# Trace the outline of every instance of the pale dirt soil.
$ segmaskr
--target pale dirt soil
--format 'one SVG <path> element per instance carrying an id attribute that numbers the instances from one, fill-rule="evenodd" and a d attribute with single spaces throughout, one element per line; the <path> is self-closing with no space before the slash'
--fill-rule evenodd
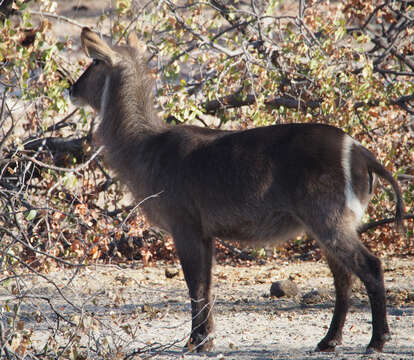
<path id="1" fill-rule="evenodd" d="M 382 354 L 365 356 L 364 352 L 371 335 L 371 315 L 365 291 L 359 282 L 354 285 L 353 302 L 344 330 L 343 344 L 332 354 L 319 353 L 312 351 L 327 330 L 333 310 L 334 298 L 332 279 L 326 264 L 322 262 L 271 263 L 246 267 L 238 267 L 217 265 L 214 270 L 215 315 L 216 325 L 216 348 L 214 352 L 199 354 L 182 353 L 182 349 L 188 337 L 191 323 L 189 298 L 181 270 L 177 276 L 169 280 L 165 275 L 166 265 L 160 264 L 143 267 L 141 263 L 121 267 L 113 265 L 100 265 L 84 268 L 68 283 L 73 274 L 71 270 L 61 270 L 48 274 L 70 301 L 99 322 L 96 337 L 105 337 L 122 348 L 123 354 L 147 347 L 150 351 L 140 355 L 144 358 L 151 356 L 160 359 L 182 358 L 187 359 L 213 358 L 242 359 L 414 359 L 414 261 L 410 259 L 399 259 L 394 258 L 384 260 L 385 280 L 388 293 L 388 312 L 392 338 L 386 345 Z M 34 300 L 26 303 L 20 311 L 26 327 L 34 329 L 33 339 L 40 348 L 50 330 L 48 326 L 55 316 L 43 301 Z M 32 296 L 49 296 L 56 309 L 69 318 L 78 314 L 58 293 L 53 285 L 40 278 L 27 277 L 26 284 Z M 300 289 L 296 298 L 277 299 L 268 296 L 272 281 L 292 278 Z M 301 301 L 302 295 L 316 288 L 322 289 L 323 297 L 312 304 L 304 305 Z M 49 321 L 34 322 L 33 315 L 36 308 L 49 317 Z M 80 344 L 90 342 L 91 336 L 80 332 Z M 136 334 L 134 338 L 125 335 L 125 328 Z M 158 345 L 162 345 L 163 351 L 159 351 Z"/>

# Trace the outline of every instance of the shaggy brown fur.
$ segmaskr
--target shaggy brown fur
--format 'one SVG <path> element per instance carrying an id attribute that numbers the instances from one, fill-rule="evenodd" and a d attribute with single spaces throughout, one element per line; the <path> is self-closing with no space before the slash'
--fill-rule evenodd
<path id="1" fill-rule="evenodd" d="M 213 322 L 211 296 L 211 275 L 214 237 L 252 242 L 281 242 L 303 231 L 311 232 L 325 252 L 334 277 L 336 292 L 335 310 L 329 330 L 317 347 L 322 351 L 331 351 L 340 343 L 351 290 L 353 274 L 357 275 L 365 285 L 371 302 L 373 331 L 368 350 L 381 351 L 390 334 L 387 323 L 383 275 L 380 260 L 364 247 L 357 236 L 359 221 L 371 195 L 374 173 L 384 178 L 393 186 L 397 202 L 396 219 L 401 224 L 403 204 L 398 184 L 372 154 L 338 128 L 319 124 L 293 124 L 272 126 L 240 131 L 224 131 L 192 126 L 169 126 L 159 119 L 153 107 L 152 80 L 145 66 L 145 56 L 139 49 L 137 39 L 130 36 L 129 43 L 135 46 L 110 47 L 89 29 L 83 28 L 81 37 L 84 51 L 95 60 L 71 88 L 71 97 L 77 104 L 88 104 L 100 112 L 101 120 L 97 133 L 106 150 L 105 155 L 107 162 L 127 185 L 138 201 L 154 194 L 161 194 L 144 202 L 142 207 L 149 220 L 172 234 L 188 286 L 192 309 L 192 331 L 189 344 L 198 350 L 211 349 Z"/>

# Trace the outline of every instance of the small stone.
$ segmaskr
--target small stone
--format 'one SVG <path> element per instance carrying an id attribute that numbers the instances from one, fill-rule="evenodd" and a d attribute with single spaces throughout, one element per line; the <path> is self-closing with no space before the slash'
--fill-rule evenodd
<path id="1" fill-rule="evenodd" d="M 147 304 L 143 304 L 142 306 L 141 304 L 141 312 L 144 313 L 150 313 L 152 311 L 152 307 L 151 306 Z"/>
<path id="2" fill-rule="evenodd" d="M 165 276 L 168 278 L 172 278 L 178 275 L 179 273 L 179 269 L 177 268 L 166 268 L 165 271 Z"/>
<path id="3" fill-rule="evenodd" d="M 280 281 L 276 281 L 272 283 L 270 290 L 270 296 L 275 296 L 279 298 L 284 296 L 289 297 L 295 297 L 298 293 L 298 289 L 297 284 L 290 280 L 282 280 Z"/>
<path id="4" fill-rule="evenodd" d="M 327 291 L 321 288 L 317 288 L 319 289 L 314 289 L 306 293 L 302 296 L 302 303 L 307 305 L 312 304 L 316 304 L 325 301 L 329 298 L 329 295 Z"/>

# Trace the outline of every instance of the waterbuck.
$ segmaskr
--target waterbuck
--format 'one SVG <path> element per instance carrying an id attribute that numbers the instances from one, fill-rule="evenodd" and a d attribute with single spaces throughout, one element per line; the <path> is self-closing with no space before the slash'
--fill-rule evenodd
<path id="1" fill-rule="evenodd" d="M 372 337 L 366 351 L 382 351 L 384 344 L 390 337 L 387 321 L 383 273 L 380 260 L 366 249 L 359 239 L 357 230 L 375 184 L 375 174 L 391 183 L 396 199 L 396 222 L 402 224 L 403 202 L 398 184 L 387 170 L 374 158 L 373 154 L 338 128 L 321 124 L 285 124 L 238 131 L 226 131 L 194 126 L 170 126 L 159 118 L 154 108 L 152 91 L 153 81 L 146 67 L 144 54 L 135 35 L 130 35 L 126 46 L 109 46 L 88 28 L 83 28 L 81 35 L 82 48 L 94 61 L 72 86 L 70 92 L 72 101 L 79 105 L 89 105 L 99 112 L 101 120 L 96 132 L 100 143 L 105 147 L 104 156 L 108 164 L 128 187 L 138 201 L 155 194 L 160 194 L 143 202 L 142 209 L 150 222 L 172 234 L 191 298 L 192 318 L 192 330 L 188 344 L 190 349 L 207 350 L 213 347 L 213 323 L 211 291 L 214 238 L 243 241 L 254 245 L 258 242 L 279 243 L 304 231 L 312 234 L 324 252 L 333 275 L 336 294 L 334 313 L 328 332 L 316 347 L 321 351 L 333 351 L 341 341 L 354 274 L 362 280 L 369 296 L 372 312 Z"/>

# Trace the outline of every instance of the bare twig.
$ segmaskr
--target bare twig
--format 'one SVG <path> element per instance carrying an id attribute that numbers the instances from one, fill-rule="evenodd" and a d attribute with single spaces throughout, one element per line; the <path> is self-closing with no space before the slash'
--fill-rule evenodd
<path id="1" fill-rule="evenodd" d="M 213 114 L 219 110 L 239 107 L 251 105 L 256 102 L 256 98 L 254 95 L 250 95 L 242 96 L 236 94 L 234 95 L 229 95 L 220 99 L 212 100 L 202 105 L 203 109 L 209 114 Z M 321 102 L 320 100 L 308 101 L 307 102 L 287 96 L 281 96 L 283 97 L 272 98 L 274 99 L 265 100 L 264 104 L 269 107 L 274 108 L 286 107 L 287 108 L 303 110 L 307 108 L 313 109 L 318 107 Z"/>
<path id="2" fill-rule="evenodd" d="M 396 221 L 395 217 L 391 217 L 393 218 L 387 218 L 376 221 L 371 222 L 361 225 L 358 230 L 358 233 L 361 234 L 367 231 L 380 226 L 395 222 Z M 403 215 L 403 219 L 414 219 L 414 214 L 408 213 Z"/>
<path id="3" fill-rule="evenodd" d="M 82 170 L 89 166 L 90 163 L 102 152 L 103 148 L 103 146 L 101 146 L 92 155 L 87 161 L 80 165 L 74 168 L 57 167 L 57 166 L 50 165 L 36 159 L 36 158 L 29 156 L 24 155 L 22 158 L 30 161 L 36 164 L 37 165 L 51 170 L 67 172 L 79 173 Z"/>
<path id="4" fill-rule="evenodd" d="M 30 10 L 29 13 L 33 15 L 37 15 L 43 17 L 47 17 L 52 18 L 63 21 L 76 26 L 82 28 L 86 26 L 85 24 L 82 24 L 76 21 L 64 16 L 55 14 L 53 13 L 44 12 L 32 10 Z"/>

